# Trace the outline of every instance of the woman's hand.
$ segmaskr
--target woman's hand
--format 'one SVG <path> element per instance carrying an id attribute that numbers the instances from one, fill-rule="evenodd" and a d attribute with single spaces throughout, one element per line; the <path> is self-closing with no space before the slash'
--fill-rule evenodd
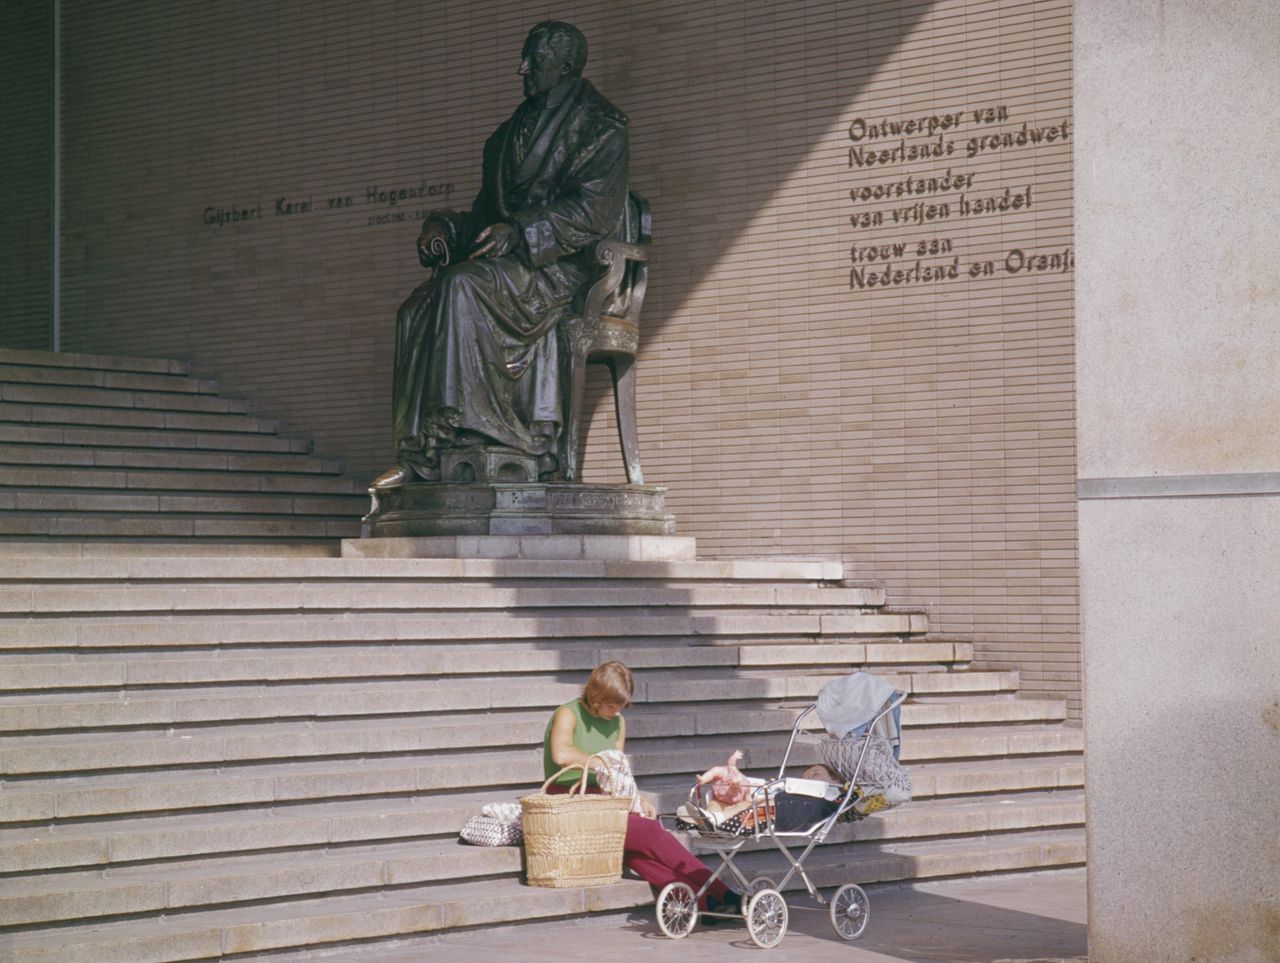
<path id="1" fill-rule="evenodd" d="M 647 796 L 641 794 L 639 798 L 641 811 L 641 815 L 645 818 L 650 819 L 656 819 L 658 814 L 655 808 Z"/>

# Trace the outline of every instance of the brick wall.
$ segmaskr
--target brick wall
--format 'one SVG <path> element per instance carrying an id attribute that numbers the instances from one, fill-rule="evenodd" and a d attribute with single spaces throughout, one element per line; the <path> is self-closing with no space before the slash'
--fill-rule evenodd
<path id="1" fill-rule="evenodd" d="M 632 116 L 632 185 L 652 199 L 657 237 L 640 364 L 641 444 L 647 479 L 670 486 L 670 505 L 703 554 L 841 553 L 853 576 L 883 580 L 896 603 L 928 605 L 935 630 L 975 637 L 983 664 L 1021 668 L 1024 689 L 1078 695 L 1075 542 L 1071 268 L 1071 10 L 1069 0 L 641 3 L 570 0 L 554 7 L 501 1 L 435 4 L 348 0 L 106 3 L 64 0 L 66 79 L 66 343 L 72 349 L 181 355 L 369 476 L 389 463 L 388 412 L 394 307 L 421 276 L 412 247 L 420 211 L 444 203 L 465 207 L 477 187 L 482 139 L 518 104 L 517 54 L 529 24 L 550 15 L 578 23 L 593 44 L 587 75 Z M 622 480 L 608 401 L 595 405 L 587 478 Z M 940 142 L 943 157 L 906 155 Z M 391 203 L 387 190 L 422 193 Z"/>
<path id="2" fill-rule="evenodd" d="M 51 278 L 53 6 L 49 0 L 0 0 L 0 37 L 4 38 L 4 56 L 0 56 L 0 163 L 0 226 L 0 346 L 48 350 L 51 346 Z"/>

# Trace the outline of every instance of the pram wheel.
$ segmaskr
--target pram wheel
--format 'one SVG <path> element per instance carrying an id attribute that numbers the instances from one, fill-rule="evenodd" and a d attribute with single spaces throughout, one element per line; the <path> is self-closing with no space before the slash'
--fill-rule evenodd
<path id="1" fill-rule="evenodd" d="M 773 879 L 767 876 L 758 876 L 751 879 L 747 892 L 748 897 L 754 895 L 764 889 L 777 889 L 777 884 Z"/>
<path id="2" fill-rule="evenodd" d="M 745 916 L 750 937 L 759 948 L 768 949 L 778 945 L 786 933 L 789 915 L 785 900 L 776 889 L 767 888 L 761 890 L 750 898 Z"/>
<path id="3" fill-rule="evenodd" d="M 656 903 L 656 913 L 659 926 L 663 933 L 671 939 L 682 939 L 691 933 L 697 921 L 698 911 L 694 892 L 687 884 L 674 882 L 665 886 L 659 894 Z"/>
<path id="4" fill-rule="evenodd" d="M 859 938 L 864 932 L 869 920 L 870 909 L 869 900 L 864 890 L 856 884 L 846 884 L 838 889 L 830 903 L 830 917 L 833 928 L 842 939 L 851 941 Z"/>

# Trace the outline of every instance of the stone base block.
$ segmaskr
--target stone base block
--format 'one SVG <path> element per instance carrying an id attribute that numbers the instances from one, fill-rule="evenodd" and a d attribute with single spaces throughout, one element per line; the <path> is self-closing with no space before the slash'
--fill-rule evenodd
<path id="1" fill-rule="evenodd" d="M 371 491 L 372 509 L 362 522 L 361 538 L 409 538 L 473 536 L 675 536 L 675 520 L 665 509 L 665 487 L 635 485 L 592 485 L 565 483 L 497 483 L 481 484 L 417 483 L 383 491 Z"/>
<path id="2" fill-rule="evenodd" d="M 696 538 L 675 536 L 531 535 L 514 536 L 483 535 L 475 536 L 378 537 L 342 540 L 342 557 L 355 558 L 449 558 L 632 561 L 691 561 L 696 559 Z"/>

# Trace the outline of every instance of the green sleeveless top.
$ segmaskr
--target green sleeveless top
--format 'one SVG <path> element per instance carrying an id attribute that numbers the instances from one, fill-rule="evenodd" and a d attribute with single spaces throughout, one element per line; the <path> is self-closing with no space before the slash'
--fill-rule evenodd
<path id="1" fill-rule="evenodd" d="M 568 707 L 575 719 L 573 738 L 573 745 L 584 753 L 590 754 L 617 747 L 621 723 L 621 715 L 611 720 L 605 720 L 592 715 L 579 700 L 575 699 L 560 708 Z M 551 741 L 552 721 L 549 720 L 544 735 L 544 781 L 561 768 L 555 764 L 551 752 Z M 582 771 L 575 769 L 561 776 L 555 784 L 568 786 L 580 780 Z M 589 785 L 596 785 L 596 779 L 593 773 L 589 779 Z"/>

